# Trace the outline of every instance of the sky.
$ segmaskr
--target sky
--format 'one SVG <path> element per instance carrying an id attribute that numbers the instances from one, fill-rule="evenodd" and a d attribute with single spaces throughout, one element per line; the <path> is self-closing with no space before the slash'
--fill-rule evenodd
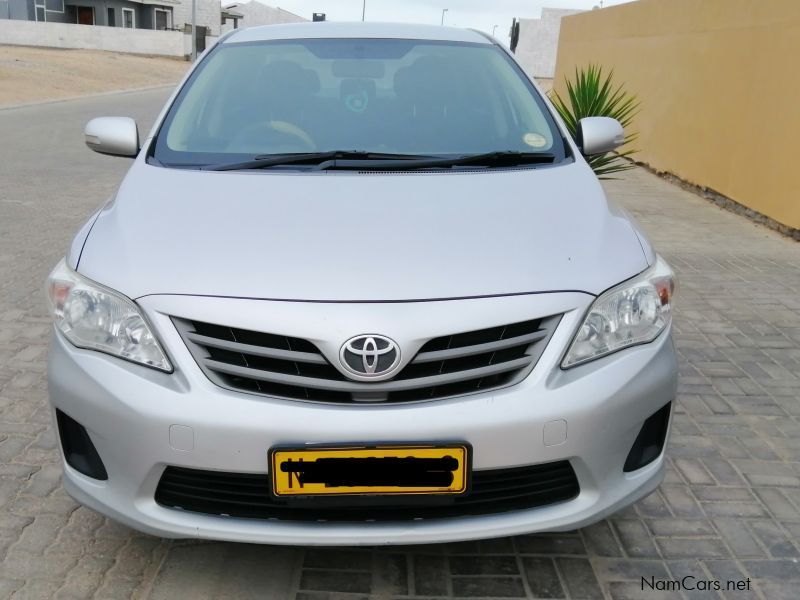
<path id="1" fill-rule="evenodd" d="M 542 7 L 590 10 L 602 0 L 366 0 L 365 18 L 369 21 L 380 21 L 440 24 L 442 16 L 442 9 L 447 9 L 444 20 L 446 25 L 479 29 L 491 34 L 496 24 L 495 36 L 502 42 L 507 44 L 510 27 L 513 18 L 538 18 Z M 310 20 L 314 12 L 325 13 L 328 20 L 339 21 L 360 21 L 362 16 L 362 0 L 259 0 L 266 4 L 280 7 Z M 603 6 L 612 6 L 633 0 L 603 0 Z M 224 5 L 237 0 L 223 0 Z"/>

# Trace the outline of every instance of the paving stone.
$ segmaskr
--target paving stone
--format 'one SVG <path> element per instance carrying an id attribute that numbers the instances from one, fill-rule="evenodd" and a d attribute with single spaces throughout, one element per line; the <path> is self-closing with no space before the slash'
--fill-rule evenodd
<path id="1" fill-rule="evenodd" d="M 790 559 L 772 560 L 748 560 L 742 561 L 743 566 L 752 578 L 766 580 L 770 583 L 773 583 L 787 580 L 792 581 L 800 580 L 800 562 Z"/>
<path id="2" fill-rule="evenodd" d="M 750 489 L 745 487 L 695 486 L 691 486 L 691 492 L 699 501 L 718 502 L 724 502 L 726 501 L 756 503 L 757 500 Z"/>
<path id="3" fill-rule="evenodd" d="M 613 600 L 642 600 L 643 597 L 649 600 L 674 600 L 676 596 L 674 591 L 666 591 L 650 590 L 648 587 L 645 592 L 642 588 L 641 583 L 623 582 L 611 582 L 609 585 L 609 594 Z"/>
<path id="4" fill-rule="evenodd" d="M 523 554 L 541 554 L 550 555 L 555 554 L 586 555 L 586 550 L 581 537 L 574 535 L 550 534 L 539 535 L 519 536 L 514 540 L 518 551 Z"/>
<path id="5" fill-rule="evenodd" d="M 414 587 L 418 595 L 427 596 L 435 596 L 439 595 L 443 596 L 448 593 L 449 569 L 447 560 L 444 556 L 428 555 L 413 555 Z"/>
<path id="6" fill-rule="evenodd" d="M 665 496 L 662 496 L 663 491 L 668 488 L 668 484 L 663 484 L 661 492 L 657 491 L 647 496 L 637 503 L 636 507 L 639 514 L 643 517 L 666 517 L 671 515 L 670 508 L 665 500 Z"/>
<path id="7" fill-rule="evenodd" d="M 634 581 L 638 582 L 643 578 L 653 578 L 663 580 L 669 578 L 669 574 L 662 560 L 641 560 L 598 558 L 593 560 L 593 566 L 596 574 L 600 580 L 609 582 L 614 581 Z"/>
<path id="8" fill-rule="evenodd" d="M 314 590 L 344 592 L 359 593 L 369 593 L 371 589 L 372 577 L 370 573 L 346 571 L 311 569 L 304 569 L 302 575 L 299 586 L 301 590 Z"/>
<path id="9" fill-rule="evenodd" d="M 763 596 L 770 600 L 797 600 L 797 583 L 786 582 L 784 583 L 766 583 L 756 584 L 756 587 L 761 589 Z"/>
<path id="10" fill-rule="evenodd" d="M 720 540 L 712 538 L 685 538 L 675 537 L 673 538 L 657 538 L 657 543 L 662 553 L 665 558 L 719 558 L 726 557 L 730 554 Z"/>
<path id="11" fill-rule="evenodd" d="M 309 568 L 321 568 L 345 570 L 359 570 L 370 571 L 372 567 L 372 553 L 367 550 L 360 550 L 350 551 L 342 549 L 329 549 L 310 549 L 306 551 L 304 558 L 304 567 Z"/>
<path id="12" fill-rule="evenodd" d="M 744 481 L 728 460 L 712 458 L 707 458 L 702 461 L 705 467 L 721 486 L 734 486 L 744 484 Z"/>
<path id="13" fill-rule="evenodd" d="M 575 558 L 562 557 L 556 559 L 556 564 L 558 569 L 562 575 L 571 598 L 580 599 L 587 599 L 602 598 L 603 596 L 595 575 L 590 563 L 587 559 L 579 558 Z"/>
<path id="14" fill-rule="evenodd" d="M 294 600 L 371 600 L 372 597 L 368 595 L 330 592 L 311 592 L 301 591 L 294 596 Z"/>
<path id="15" fill-rule="evenodd" d="M 748 523 L 751 529 L 767 550 L 774 557 L 795 557 L 800 556 L 800 553 L 790 537 L 786 533 L 777 523 L 771 520 L 763 519 L 765 520 L 752 520 Z"/>
<path id="16" fill-rule="evenodd" d="M 792 475 L 780 476 L 782 475 L 754 474 L 748 474 L 747 477 L 750 483 L 754 487 L 764 487 L 768 486 L 783 487 L 800 487 L 800 476 Z"/>
<path id="17" fill-rule="evenodd" d="M 527 556 L 522 558 L 522 562 L 526 580 L 534 598 L 566 598 L 565 593 L 557 573 L 555 565 L 552 559 L 543 557 L 533 557 Z"/>
<path id="18" fill-rule="evenodd" d="M 701 397 L 706 406 L 715 414 L 734 414 L 734 410 L 729 403 L 724 400 L 724 398 L 715 395 L 707 394 L 701 395 Z"/>
<path id="19" fill-rule="evenodd" d="M 34 579 L 30 579 L 26 584 L 11 595 L 11 600 L 39 600 L 52 597 L 58 589 L 58 584 L 51 581 Z"/>
<path id="20" fill-rule="evenodd" d="M 23 580 L 12 579 L 8 577 L 3 577 L 5 578 L 0 578 L 0 597 L 5 598 L 10 598 L 16 590 L 20 589 L 25 583 Z"/>
<path id="21" fill-rule="evenodd" d="M 712 577 L 719 582 L 722 587 L 720 594 L 726 598 L 757 598 L 753 582 L 739 567 L 735 560 L 704 560 L 703 564 Z"/>
<path id="22" fill-rule="evenodd" d="M 738 519 L 722 518 L 718 518 L 713 521 L 717 529 L 720 533 L 723 539 L 728 545 L 736 556 L 741 557 L 757 557 L 766 556 L 764 549 L 759 544 L 754 536 L 747 527 L 745 523 Z"/>
<path id="23" fill-rule="evenodd" d="M 668 485 L 663 485 L 661 491 L 667 502 L 673 515 L 678 518 L 699 518 L 704 516 L 702 509 L 693 496 L 688 488 L 684 486 Z"/>
<path id="24" fill-rule="evenodd" d="M 50 580 L 54 579 L 51 573 L 50 575 L 42 564 L 41 556 L 20 550 L 14 550 L 12 546 L 6 553 L 0 566 L 0 581 L 6 578 L 13 579 L 19 579 L 25 581 L 46 577 Z"/>
<path id="25" fill-rule="evenodd" d="M 52 543 L 57 532 L 66 524 L 67 516 L 65 515 L 42 514 L 38 516 L 26 527 L 22 530 L 18 543 L 13 547 L 15 551 L 22 551 L 40 555 Z"/>
<path id="26" fill-rule="evenodd" d="M 490 556 L 450 556 L 449 561 L 450 570 L 453 575 L 519 575 L 519 568 L 515 556 Z"/>
<path id="27" fill-rule="evenodd" d="M 689 484 L 696 484 L 713 485 L 715 482 L 712 476 L 699 460 L 685 458 L 675 459 L 676 466 L 686 479 Z"/>
<path id="28" fill-rule="evenodd" d="M 764 440 L 752 437 L 741 438 L 742 445 L 746 448 L 748 453 L 754 458 L 762 460 L 776 461 L 780 459 L 771 446 Z"/>
<path id="29" fill-rule="evenodd" d="M 701 504 L 705 514 L 714 517 L 761 517 L 768 515 L 761 505 L 755 503 L 741 502 L 703 502 Z"/>
<path id="30" fill-rule="evenodd" d="M 40 470 L 33 474 L 28 485 L 23 489 L 25 493 L 41 497 L 45 497 L 54 491 L 61 484 L 61 469 L 60 465 L 44 465 Z"/>
<path id="31" fill-rule="evenodd" d="M 114 556 L 96 552 L 95 548 L 91 548 L 91 554 L 83 555 L 70 571 L 65 581 L 56 594 L 56 599 L 81 598 L 91 597 L 100 586 L 105 574 L 114 563 Z"/>
<path id="32" fill-rule="evenodd" d="M 648 519 L 646 522 L 651 533 L 656 536 L 689 536 L 702 535 L 707 536 L 714 535 L 715 531 L 710 521 L 703 519 L 687 519 L 663 518 L 661 519 Z"/>
<path id="33" fill-rule="evenodd" d="M 797 542 L 800 541 L 800 522 L 782 522 L 783 525 L 789 533 L 790 537 Z"/>
<path id="34" fill-rule="evenodd" d="M 443 551 L 449 554 L 514 554 L 514 548 L 513 538 L 496 538 L 498 539 L 475 540 L 453 543 L 444 544 L 439 546 Z M 426 548 L 430 549 L 431 545 Z"/>
<path id="35" fill-rule="evenodd" d="M 407 565 L 407 559 L 405 555 L 401 554 L 378 552 L 373 556 L 372 573 L 372 594 L 381 597 L 388 597 L 396 595 L 408 595 L 409 591 Z"/>
<path id="36" fill-rule="evenodd" d="M 615 519 L 614 524 L 627 555 L 633 558 L 659 558 L 660 556 L 653 540 L 643 522 L 636 520 L 623 520 Z"/>
<path id="37" fill-rule="evenodd" d="M 453 591 L 453 595 L 460 597 L 523 598 L 527 595 L 521 578 L 517 577 L 453 577 L 452 581 Z"/>
<path id="38" fill-rule="evenodd" d="M 621 547 L 612 530 L 608 521 L 602 521 L 581 530 L 589 553 L 596 556 L 609 557 L 620 557 L 624 555 Z"/>
<path id="39" fill-rule="evenodd" d="M 706 600 L 710 598 L 721 599 L 720 594 L 712 589 L 712 586 L 705 583 L 709 578 L 701 562 L 695 559 L 688 559 L 684 560 L 669 560 L 665 563 L 671 575 L 669 579 L 662 581 L 658 589 L 673 590 L 666 586 L 679 584 L 682 595 L 691 600 Z M 648 596 L 652 592 L 648 586 L 647 592 Z"/>

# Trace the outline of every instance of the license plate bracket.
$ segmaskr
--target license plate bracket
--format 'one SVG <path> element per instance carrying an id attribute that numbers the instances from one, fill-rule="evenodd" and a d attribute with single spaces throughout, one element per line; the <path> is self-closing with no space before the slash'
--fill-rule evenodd
<path id="1" fill-rule="evenodd" d="M 280 446 L 269 449 L 269 466 L 272 496 L 282 498 L 293 498 L 357 496 L 456 496 L 468 493 L 471 468 L 471 447 L 465 442 L 436 443 L 404 443 Z"/>

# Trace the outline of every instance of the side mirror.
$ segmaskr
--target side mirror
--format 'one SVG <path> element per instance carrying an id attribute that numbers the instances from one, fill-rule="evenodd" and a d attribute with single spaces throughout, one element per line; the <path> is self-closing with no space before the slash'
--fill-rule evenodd
<path id="1" fill-rule="evenodd" d="M 624 143 L 624 133 L 622 125 L 615 119 L 607 117 L 588 117 L 580 120 L 577 131 L 578 137 L 577 142 L 582 152 L 586 156 L 608 152 L 618 147 Z"/>
<path id="2" fill-rule="evenodd" d="M 127 117 L 101 117 L 93 119 L 86 124 L 84 131 L 86 145 L 95 152 L 111 155 L 129 157 L 135 157 L 139 150 L 139 141 L 138 128 L 135 120 Z"/>

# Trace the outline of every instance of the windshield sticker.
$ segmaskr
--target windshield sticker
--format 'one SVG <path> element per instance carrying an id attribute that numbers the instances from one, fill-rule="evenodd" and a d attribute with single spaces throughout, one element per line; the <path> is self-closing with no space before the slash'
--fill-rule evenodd
<path id="1" fill-rule="evenodd" d="M 523 142 L 529 146 L 536 148 L 541 148 L 546 146 L 547 142 L 546 138 L 542 135 L 538 133 L 528 132 L 523 137 Z"/>
<path id="2" fill-rule="evenodd" d="M 345 99 L 345 105 L 351 112 L 358 113 L 362 113 L 367 108 L 369 97 L 365 90 L 360 90 L 355 93 L 347 95 Z"/>

